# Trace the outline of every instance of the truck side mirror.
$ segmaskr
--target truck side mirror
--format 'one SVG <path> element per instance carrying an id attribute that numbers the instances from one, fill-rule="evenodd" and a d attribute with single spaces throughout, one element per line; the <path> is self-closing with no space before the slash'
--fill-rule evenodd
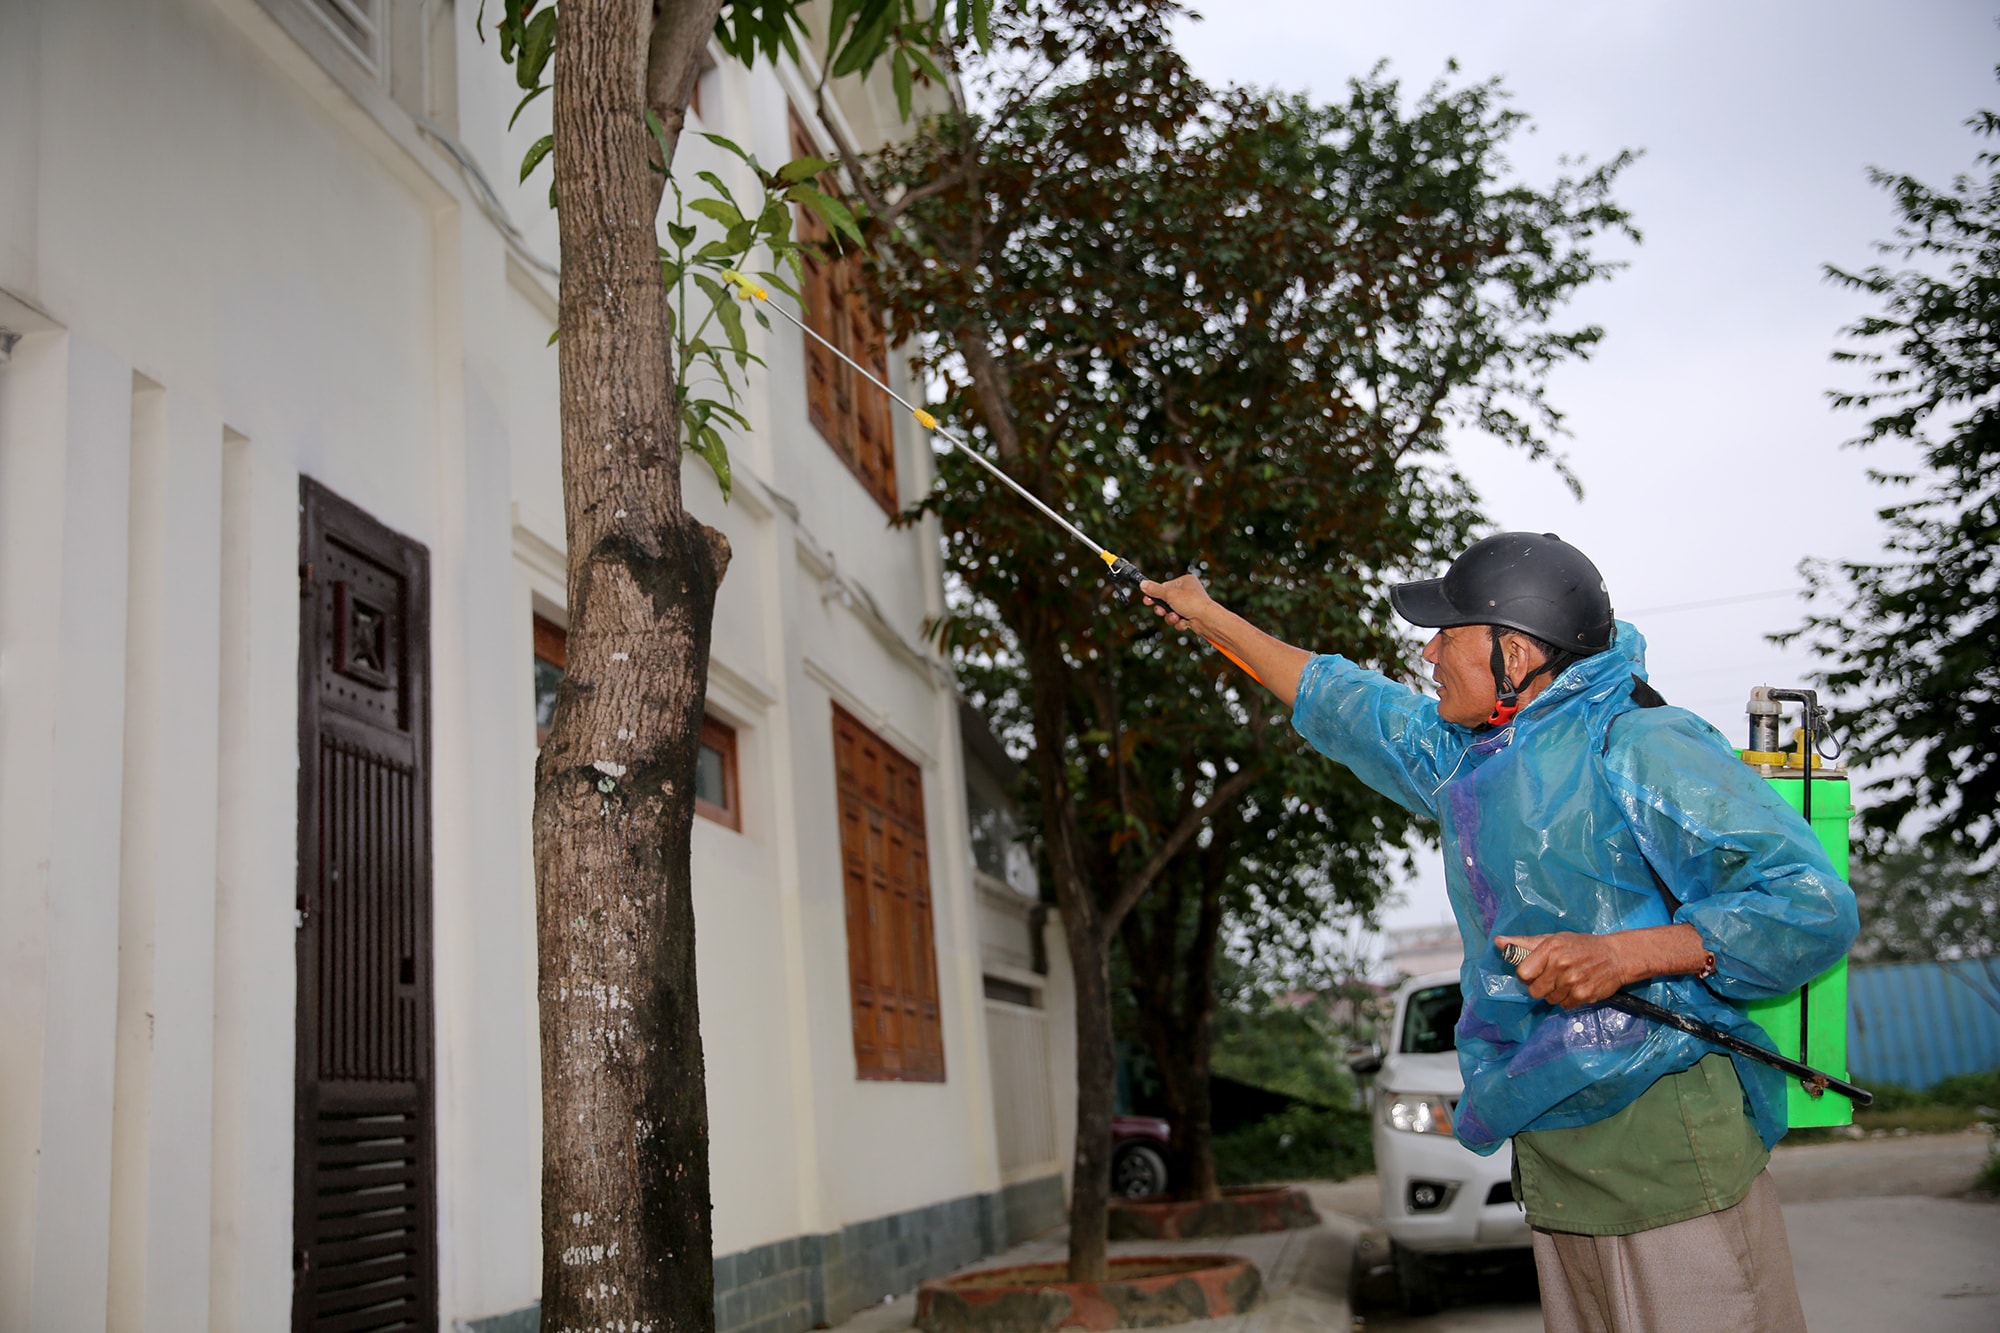
<path id="1" fill-rule="evenodd" d="M 1357 1042 L 1349 1044 L 1345 1052 L 1345 1060 L 1350 1071 L 1358 1076 L 1370 1076 L 1380 1071 L 1383 1061 L 1383 1055 L 1379 1044 Z"/>

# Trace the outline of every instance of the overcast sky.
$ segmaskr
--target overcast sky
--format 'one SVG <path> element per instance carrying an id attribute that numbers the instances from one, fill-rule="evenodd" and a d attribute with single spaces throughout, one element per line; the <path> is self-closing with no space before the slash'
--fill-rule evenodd
<path id="1" fill-rule="evenodd" d="M 1522 178 L 1545 183 L 1564 154 L 1600 161 L 1627 147 L 1645 152 L 1616 189 L 1645 239 L 1619 248 L 1631 266 L 1572 306 L 1573 321 L 1601 323 L 1608 335 L 1594 360 L 1559 371 L 1551 394 L 1573 434 L 1562 446 L 1586 493 L 1578 503 L 1550 469 L 1472 439 L 1458 449 L 1460 462 L 1503 527 L 1553 531 L 1587 551 L 1606 575 L 1617 609 L 1648 637 L 1651 679 L 1671 701 L 1699 711 L 1740 745 L 1744 702 L 1753 684 L 1804 684 L 1806 655 L 1766 644 L 1764 634 L 1798 623 L 1802 603 L 1788 595 L 1741 599 L 1795 589 L 1802 557 L 1866 557 L 1879 548 L 1881 491 L 1864 474 L 1899 457 L 1838 447 L 1858 432 L 1860 417 L 1830 411 L 1825 391 L 1855 376 L 1827 359 L 1839 328 L 1869 309 L 1857 296 L 1826 284 L 1820 265 L 1863 266 L 1894 223 L 1889 198 L 1865 178 L 1869 165 L 1912 174 L 1938 186 L 1971 166 L 1976 140 L 1962 122 L 1978 108 L 2000 105 L 2000 5 L 1990 0 L 1755 2 L 1707 0 L 1400 0 L 1211 0 L 1204 21 L 1185 26 L 1180 42 L 1202 77 L 1340 98 L 1347 79 L 1384 59 L 1413 94 L 1458 62 L 1457 83 L 1499 75 L 1536 128 L 1510 154 Z M 1450 916 L 1434 859 L 1386 924 L 1422 924 Z"/>

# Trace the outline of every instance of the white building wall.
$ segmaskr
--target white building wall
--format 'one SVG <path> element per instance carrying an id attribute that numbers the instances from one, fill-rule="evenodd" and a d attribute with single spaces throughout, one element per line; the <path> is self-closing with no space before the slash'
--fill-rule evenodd
<path id="1" fill-rule="evenodd" d="M 561 615 L 563 542 L 546 167 L 525 187 L 509 183 L 547 103 L 503 129 L 518 91 L 464 2 L 455 6 L 456 113 L 441 121 L 477 174 L 333 50 L 294 0 L 21 0 L 0 6 L 0 327 L 24 335 L 0 370 L 0 1013 L 0 1329 L 276 1329 L 289 1325 L 292 1220 L 300 475 L 311 476 L 431 551 L 436 1068 L 440 1299 L 446 1325 L 528 1306 L 539 1281 L 539 1104 L 532 863 L 525 816 L 532 802 L 531 615 Z M 716 1252 L 722 1255 L 1000 1189 L 957 716 L 950 683 L 914 642 L 941 586 L 934 528 L 895 529 L 806 420 L 802 345 L 780 322 L 748 395 L 756 433 L 733 443 L 739 486 L 727 506 L 699 461 L 686 472 L 691 507 L 729 535 L 735 554 L 717 606 L 710 707 L 738 729 L 743 830 L 698 821 L 695 839 L 697 938 L 710 1099 Z M 854 1075 L 831 734 L 836 700 L 922 766 L 947 1072 L 943 1084 L 861 1082 Z M 722 68 L 710 119 L 772 163 L 787 158 L 787 72 Z M 928 449 L 901 421 L 897 474 L 906 500 L 929 484 Z M 880 141 L 894 109 L 882 91 L 847 107 L 858 142 Z M 731 171 L 725 155 L 690 137 L 680 165 Z M 1059 1074 L 1070 1067 L 1067 1010 L 1051 1021 Z"/>

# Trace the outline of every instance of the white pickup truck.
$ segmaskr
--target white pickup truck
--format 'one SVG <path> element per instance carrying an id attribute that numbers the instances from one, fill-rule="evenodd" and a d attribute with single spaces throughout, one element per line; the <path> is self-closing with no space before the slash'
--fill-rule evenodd
<path id="1" fill-rule="evenodd" d="M 1383 1226 L 1390 1237 L 1399 1293 L 1410 1314 L 1430 1313 L 1437 1307 L 1436 1258 L 1446 1255 L 1530 1247 L 1530 1230 L 1513 1196 L 1511 1143 L 1486 1158 L 1472 1152 L 1453 1137 L 1453 1116 L 1464 1087 L 1453 1040 L 1463 1001 L 1457 972 L 1440 972 L 1409 979 L 1397 990 L 1386 1050 L 1353 1050 L 1349 1061 L 1357 1074 L 1376 1074 L 1372 1095 L 1372 1133 Z"/>

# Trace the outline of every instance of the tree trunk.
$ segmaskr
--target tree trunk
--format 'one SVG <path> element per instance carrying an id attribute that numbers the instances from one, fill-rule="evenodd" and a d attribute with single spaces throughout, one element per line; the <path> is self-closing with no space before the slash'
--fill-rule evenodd
<path id="1" fill-rule="evenodd" d="M 1106 926 L 1096 891 L 1083 869 L 1087 859 L 1079 843 L 1064 753 L 1068 731 L 1065 709 L 1070 681 L 1053 625 L 1031 617 L 1021 631 L 1023 647 L 1030 664 L 1036 747 L 1031 759 L 1045 812 L 1043 839 L 1074 977 L 1077 1078 L 1077 1108 L 1070 1205 L 1069 1276 L 1072 1281 L 1098 1281 L 1107 1276 L 1108 1212 L 1115 1085 L 1115 1048 L 1111 1012 L 1110 937 L 1116 925 Z"/>
<path id="2" fill-rule="evenodd" d="M 1204 856 L 1201 900 L 1192 944 L 1186 956 L 1181 1016 L 1189 1071 L 1185 1134 L 1175 1125 L 1175 1140 L 1189 1175 L 1186 1194 L 1193 1199 L 1212 1200 L 1221 1198 L 1213 1153 L 1212 1072 L 1214 1017 L 1218 1001 L 1216 986 L 1216 962 L 1222 922 L 1221 879 L 1216 857 Z"/>
<path id="3" fill-rule="evenodd" d="M 1199 1023 L 1198 1034 L 1190 1044 L 1187 1057 L 1188 1072 L 1186 1105 L 1178 1109 L 1173 1131 L 1174 1146 L 1187 1177 L 1181 1192 L 1184 1198 L 1212 1202 L 1222 1197 L 1213 1152 L 1213 1122 L 1211 1088 L 1212 1069 L 1208 1021 Z"/>
<path id="4" fill-rule="evenodd" d="M 1191 939 L 1184 940 L 1182 892 L 1155 893 L 1151 912 L 1136 908 L 1122 927 L 1140 1033 L 1159 1076 L 1171 1131 L 1169 1166 L 1173 1194 L 1184 1200 L 1212 1201 L 1221 1197 L 1214 1160 L 1211 1086 L 1214 1014 L 1216 1009 L 1215 962 L 1223 914 L 1220 899 L 1221 880 L 1214 855 L 1202 856 L 1200 893 Z"/>
<path id="5" fill-rule="evenodd" d="M 1066 918 L 1065 930 L 1074 975 L 1077 1076 L 1077 1110 L 1070 1213 L 1069 1274 L 1070 1281 L 1099 1281 L 1107 1277 L 1108 1213 L 1111 1179 L 1112 1124 L 1115 1101 L 1115 1046 L 1112 1029 L 1108 940 L 1088 929 L 1073 929 Z"/>
<path id="6" fill-rule="evenodd" d="M 1212 1070 L 1208 1023 L 1201 1023 L 1198 1028 L 1178 1022 L 1164 1022 L 1141 1016 L 1141 1034 L 1159 1076 L 1171 1137 L 1168 1154 L 1171 1191 L 1177 1199 L 1202 1201 L 1220 1198 L 1212 1151 L 1212 1119 L 1209 1081 Z"/>
<path id="7" fill-rule="evenodd" d="M 570 621 L 565 682 L 537 769 L 535 814 L 544 1139 L 542 1328 L 548 1333 L 621 1328 L 700 1333 L 714 1328 L 705 1084 L 697 1002 L 690 862 L 693 786 L 716 589 L 728 563 L 728 544 L 684 511 L 666 293 L 658 271 L 655 220 L 662 190 L 644 117 L 649 89 L 687 83 L 662 64 L 663 29 L 707 31 L 720 1 L 661 7 L 657 25 L 645 0 L 563 0 L 553 78 L 554 158 L 561 238 L 560 385 Z"/>

